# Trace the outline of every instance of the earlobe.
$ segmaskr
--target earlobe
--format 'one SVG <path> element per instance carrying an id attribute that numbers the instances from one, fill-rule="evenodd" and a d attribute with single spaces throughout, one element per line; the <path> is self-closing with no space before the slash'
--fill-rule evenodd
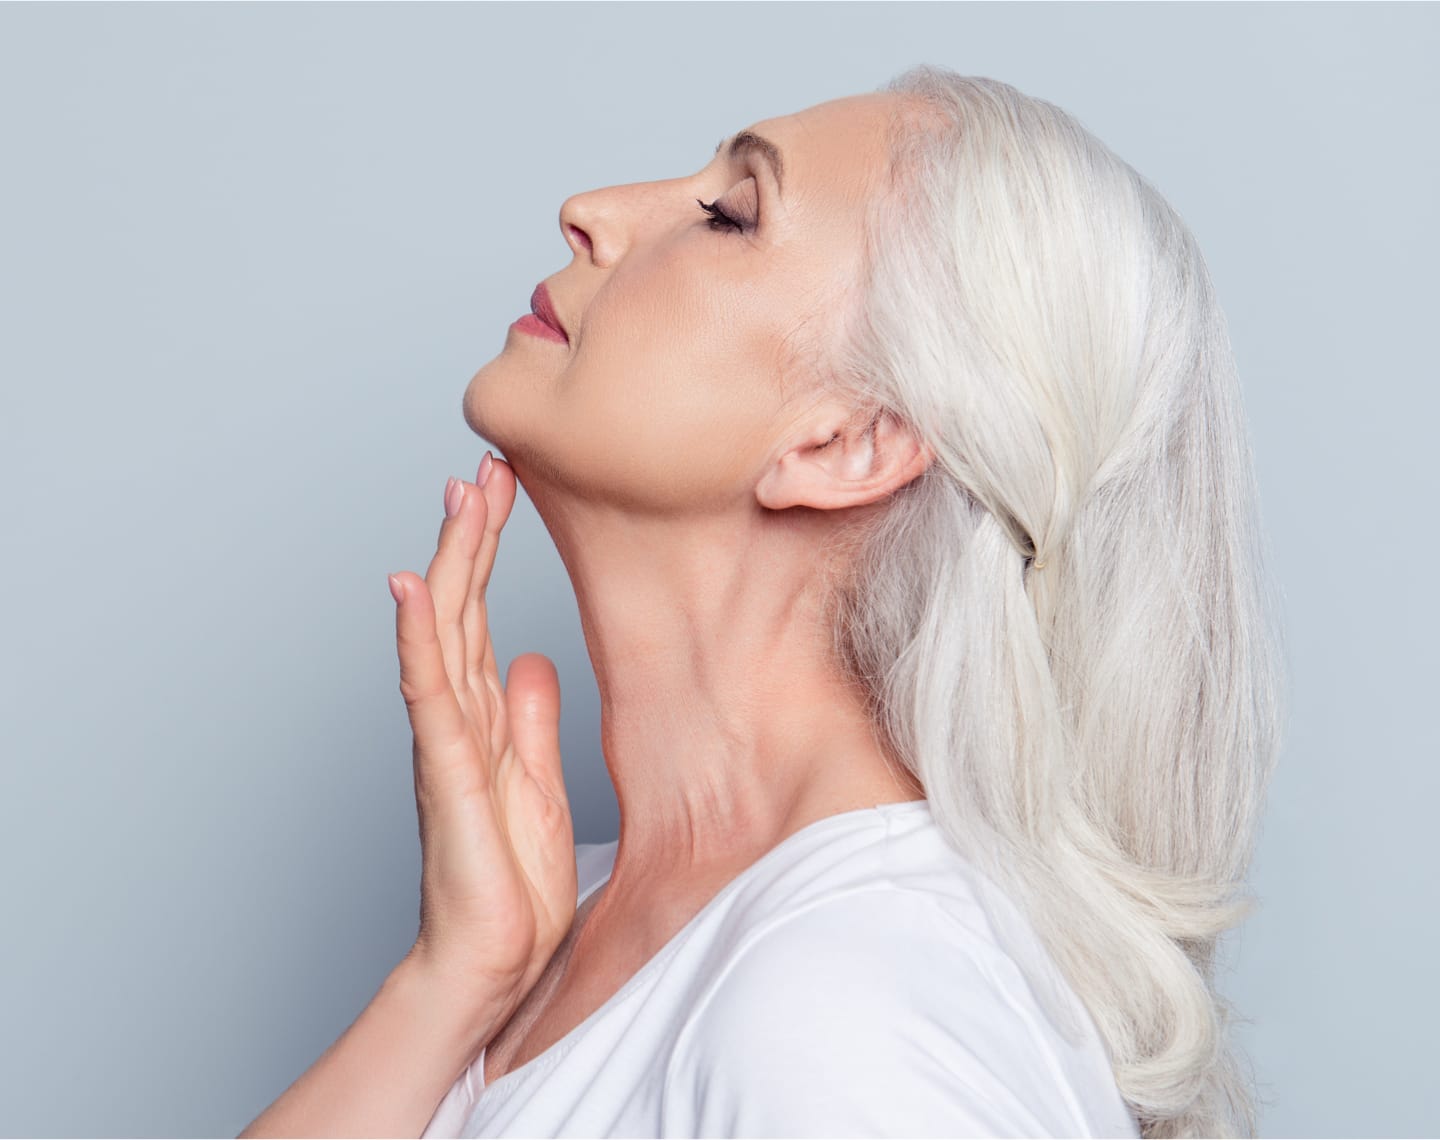
<path id="1" fill-rule="evenodd" d="M 756 498 L 764 507 L 777 510 L 799 505 L 826 510 L 862 506 L 881 500 L 913 480 L 928 467 L 935 454 L 910 428 L 886 411 L 854 417 L 842 426 L 807 433 L 765 471 L 756 487 Z"/>

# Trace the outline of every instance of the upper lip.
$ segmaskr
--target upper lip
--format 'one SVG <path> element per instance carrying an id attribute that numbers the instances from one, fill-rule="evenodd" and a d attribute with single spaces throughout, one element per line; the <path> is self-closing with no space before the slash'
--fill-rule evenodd
<path id="1" fill-rule="evenodd" d="M 549 326 L 562 333 L 568 342 L 568 333 L 558 318 L 546 285 L 543 281 L 535 287 L 531 297 L 530 304 L 532 313 Z"/>

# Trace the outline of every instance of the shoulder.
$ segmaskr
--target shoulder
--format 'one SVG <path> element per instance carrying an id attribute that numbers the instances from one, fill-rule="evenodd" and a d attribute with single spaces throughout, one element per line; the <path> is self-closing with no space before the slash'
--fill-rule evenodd
<path id="1" fill-rule="evenodd" d="M 766 925 L 738 947 L 685 1020 L 667 1071 L 666 1099 L 674 1124 L 696 1135 L 1085 1135 L 1088 1127 L 1057 1065 L 1056 1050 L 1065 1048 L 999 947 L 944 898 L 929 892 L 879 884 L 829 896 Z"/>

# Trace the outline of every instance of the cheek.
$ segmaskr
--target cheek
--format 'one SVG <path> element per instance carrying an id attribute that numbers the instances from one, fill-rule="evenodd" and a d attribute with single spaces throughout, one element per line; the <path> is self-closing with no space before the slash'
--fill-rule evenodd
<path id="1" fill-rule="evenodd" d="M 766 312 L 756 312 L 754 295 L 746 288 L 672 276 L 629 291 L 614 287 L 593 301 L 581 342 L 558 391 L 560 419 L 577 432 L 591 433 L 587 448 L 612 455 L 620 479 L 663 477 L 666 486 L 651 489 L 690 502 L 728 490 L 750 473 L 769 445 L 768 432 L 780 407 L 776 344 Z"/>
<path id="2" fill-rule="evenodd" d="M 638 412 L 649 410 L 675 420 L 694 419 L 703 423 L 736 415 L 770 389 L 767 315 L 750 288 L 703 270 L 706 262 L 691 250 L 688 256 L 650 263 L 628 274 L 622 269 L 592 303 L 586 319 L 586 331 L 567 380 L 568 394 L 585 403 L 594 395 L 622 395 Z"/>

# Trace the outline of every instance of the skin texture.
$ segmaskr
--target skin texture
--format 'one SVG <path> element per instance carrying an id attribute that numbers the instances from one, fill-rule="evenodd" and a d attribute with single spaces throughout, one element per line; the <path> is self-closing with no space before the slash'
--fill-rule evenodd
<path id="1" fill-rule="evenodd" d="M 821 602 L 827 569 L 836 566 L 842 532 L 884 507 L 884 498 L 920 474 L 933 456 L 901 426 L 818 394 L 816 369 L 853 296 L 861 261 L 861 210 L 889 181 L 886 129 L 905 97 L 867 93 L 750 125 L 784 152 L 784 198 L 762 157 L 717 155 L 696 174 L 579 193 L 564 202 L 559 221 L 572 261 L 545 281 L 569 345 L 510 329 L 502 352 L 476 372 L 463 397 L 466 422 L 500 450 L 549 529 L 573 583 L 601 698 L 601 743 L 620 806 L 620 838 L 613 876 L 587 904 L 539 985 L 487 1052 L 486 1081 L 536 1056 L 606 1000 L 730 879 L 800 827 L 838 812 L 922 797 L 922 789 L 888 760 L 872 733 L 858 696 L 834 668 Z M 697 197 L 745 223 L 747 231 L 714 230 Z"/>

